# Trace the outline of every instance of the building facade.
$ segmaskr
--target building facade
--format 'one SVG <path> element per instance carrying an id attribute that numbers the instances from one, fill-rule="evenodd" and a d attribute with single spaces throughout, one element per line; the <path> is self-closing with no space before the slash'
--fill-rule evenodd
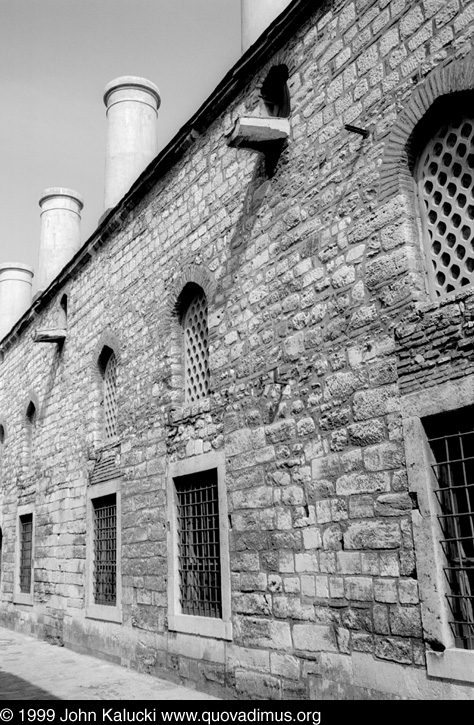
<path id="1" fill-rule="evenodd" d="M 473 2 L 469 0 L 347 0 L 316 2 L 294 0 L 250 47 L 204 105 L 105 216 L 94 234 L 48 285 L 1 341 L 0 426 L 0 623 L 145 671 L 177 678 L 225 697 L 256 699 L 474 699 L 474 483 L 471 479 L 474 399 L 474 116 Z"/>

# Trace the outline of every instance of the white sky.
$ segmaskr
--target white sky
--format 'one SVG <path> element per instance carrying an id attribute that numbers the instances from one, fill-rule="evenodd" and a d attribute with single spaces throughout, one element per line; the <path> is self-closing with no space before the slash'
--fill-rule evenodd
<path id="1" fill-rule="evenodd" d="M 40 234 L 39 199 L 44 188 L 58 186 L 72 188 L 84 196 L 85 204 L 82 216 L 82 241 L 86 240 L 94 230 L 103 211 L 103 191 L 106 118 L 102 96 L 105 85 L 113 78 L 124 75 L 136 75 L 150 79 L 158 85 L 163 101 L 158 115 L 160 150 L 197 109 L 240 56 L 240 0 L 0 0 L 0 157 L 2 161 L 0 177 L 0 262 L 21 262 L 36 267 Z"/>

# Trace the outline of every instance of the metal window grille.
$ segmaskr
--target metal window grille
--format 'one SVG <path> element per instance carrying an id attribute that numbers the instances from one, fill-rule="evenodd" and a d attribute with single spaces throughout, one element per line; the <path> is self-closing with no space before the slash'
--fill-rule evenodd
<path id="1" fill-rule="evenodd" d="M 206 297 L 202 289 L 191 302 L 186 312 L 184 320 L 185 346 L 185 396 L 187 402 L 194 402 L 208 395 L 210 377 L 208 359 L 208 327 L 207 320 L 208 314 Z"/>
<path id="2" fill-rule="evenodd" d="M 474 649 L 474 454 L 474 408 L 470 407 L 465 409 L 433 418 L 429 423 L 425 424 L 430 444 L 436 463 L 432 465 L 437 481 L 435 492 L 441 509 L 438 517 L 442 533 L 441 543 L 446 557 L 444 569 L 449 586 L 449 594 L 446 595 L 449 603 L 450 617 L 449 622 L 455 638 L 456 646 L 467 649 Z M 439 434 L 444 429 L 444 435 Z"/>
<path id="3" fill-rule="evenodd" d="M 421 156 L 418 165 L 418 185 L 424 232 L 424 242 L 430 280 L 436 296 L 441 297 L 474 283 L 474 119 L 460 118 L 442 127 L 430 141 Z"/>
<path id="4" fill-rule="evenodd" d="M 26 514 L 20 517 L 20 592 L 29 594 L 31 590 L 32 560 L 32 544 L 33 522 L 33 518 L 32 514 Z"/>
<path id="5" fill-rule="evenodd" d="M 116 384 L 116 356 L 112 353 L 107 362 L 104 373 L 104 421 L 105 437 L 106 441 L 114 439 L 117 434 L 117 407 Z"/>
<path id="6" fill-rule="evenodd" d="M 116 571 L 117 567 L 116 544 L 116 495 L 112 494 L 93 500 L 94 516 L 94 600 L 95 604 L 115 606 L 116 602 Z"/>
<path id="7" fill-rule="evenodd" d="M 222 616 L 220 549 L 217 470 L 212 470 L 175 479 L 177 498 L 179 586 L 181 610 L 185 614 L 218 618 Z"/>

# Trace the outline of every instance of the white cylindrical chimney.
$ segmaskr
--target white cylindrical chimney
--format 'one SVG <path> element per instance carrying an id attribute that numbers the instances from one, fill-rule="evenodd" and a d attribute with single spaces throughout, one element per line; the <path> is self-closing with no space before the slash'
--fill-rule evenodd
<path id="1" fill-rule="evenodd" d="M 276 17 L 289 5 L 292 0 L 241 0 L 242 40 L 242 54 L 246 51 L 258 38 Z"/>
<path id="2" fill-rule="evenodd" d="M 83 199 L 77 192 L 64 188 L 49 188 L 44 191 L 39 201 L 41 209 L 41 233 L 37 279 L 37 291 L 40 292 L 47 288 L 52 281 L 80 247 L 81 242 L 80 231 L 81 211 L 83 207 Z"/>
<path id="3" fill-rule="evenodd" d="M 105 181 L 105 211 L 115 206 L 146 167 L 157 154 L 158 150 L 157 124 L 158 110 L 161 101 L 159 91 L 155 84 L 143 78 L 131 76 L 123 76 L 112 81 L 105 87 L 104 100 L 107 110 L 107 127 Z"/>
<path id="4" fill-rule="evenodd" d="M 32 286 L 33 270 L 31 267 L 17 263 L 4 263 L 0 265 L 0 341 L 9 332 L 12 327 L 29 307 L 31 303 L 32 295 Z"/>

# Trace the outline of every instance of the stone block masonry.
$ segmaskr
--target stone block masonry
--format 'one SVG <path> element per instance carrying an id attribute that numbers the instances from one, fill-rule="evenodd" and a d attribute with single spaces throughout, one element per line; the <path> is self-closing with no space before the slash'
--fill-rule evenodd
<path id="1" fill-rule="evenodd" d="M 0 388 L 0 422 L 7 430 L 1 453 L 0 522 L 3 536 L 0 623 L 61 641 L 75 649 L 198 686 L 220 696 L 256 699 L 474 698 L 472 686 L 427 677 L 416 559 L 412 534 L 413 497 L 409 497 L 401 412 L 403 394 L 470 373 L 472 289 L 456 301 L 429 302 L 414 194 L 410 197 L 386 153 L 397 120 L 437 68 L 449 68 L 467 57 L 474 25 L 473 1 L 347 1 L 318 3 L 280 47 L 270 44 L 245 85 L 214 112 L 169 169 L 147 180 L 140 200 L 130 201 L 119 223 L 81 266 L 71 270 L 59 291 L 43 302 L 21 332 L 4 341 Z M 168 498 L 170 465 L 212 453 L 224 453 L 229 547 L 232 641 L 169 628 Z M 118 454 L 114 464 L 121 480 L 121 622 L 88 616 L 87 595 L 91 566 L 87 542 L 90 476 L 103 452 L 99 424 L 101 407 L 97 360 L 102 344 L 115 345 L 117 357 Z M 228 147 L 225 139 L 239 117 L 259 114 L 259 90 L 271 66 L 288 65 L 292 131 L 270 174 L 264 155 Z M 202 286 L 208 300 L 210 396 L 190 405 L 183 399 L 182 334 L 176 302 L 186 282 Z M 35 519 L 33 603 L 15 602 L 18 506 L 31 505 Z M 68 293 L 68 330 L 64 347 L 31 343 L 33 331 L 54 326 L 60 295 Z M 25 407 L 32 395 L 39 405 L 31 453 L 26 453 Z M 370 131 L 367 138 L 344 128 L 347 124 Z"/>

